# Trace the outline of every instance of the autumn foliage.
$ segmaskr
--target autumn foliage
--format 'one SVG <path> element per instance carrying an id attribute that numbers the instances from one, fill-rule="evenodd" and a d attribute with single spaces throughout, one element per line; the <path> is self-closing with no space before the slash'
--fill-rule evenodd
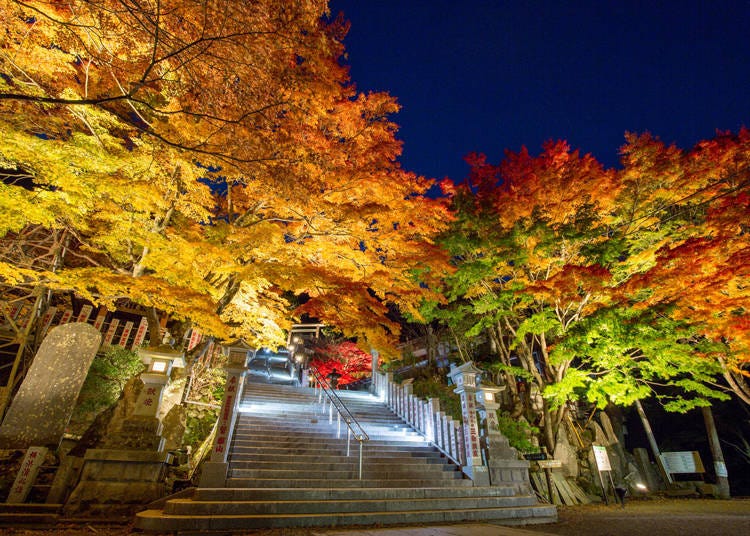
<path id="1" fill-rule="evenodd" d="M 315 347 L 313 357 L 310 362 L 310 366 L 316 368 L 323 378 L 327 378 L 330 374 L 335 373 L 339 375 L 338 386 L 343 387 L 370 375 L 372 368 L 372 355 L 361 350 L 354 342 L 346 341 L 338 343 L 328 343 Z"/>
<path id="2" fill-rule="evenodd" d="M 711 398 L 725 398 L 727 388 L 750 402 L 747 380 L 750 357 L 748 342 L 748 255 L 750 251 L 747 225 L 750 166 L 750 133 L 744 129 L 737 134 L 723 133 L 686 151 L 665 144 L 649 134 L 627 134 L 620 169 L 605 169 L 590 155 L 582 155 L 563 142 L 548 142 L 537 157 L 527 151 L 507 152 L 500 164 L 491 164 L 485 155 L 472 154 L 466 157 L 471 169 L 464 184 L 443 183 L 444 190 L 451 198 L 458 216 L 442 240 L 458 269 L 446 279 L 443 290 L 450 304 L 426 303 L 425 316 L 446 325 L 460 352 L 460 336 L 486 335 L 493 353 L 476 357 L 498 380 L 506 384 L 506 406 L 512 413 L 542 425 L 548 449 L 554 449 L 558 427 L 566 417 L 568 399 L 585 398 L 602 408 L 610 403 L 625 404 L 647 396 L 657 396 L 667 408 L 679 411 L 710 403 Z M 724 389 L 716 382 L 724 375 Z"/>
<path id="3" fill-rule="evenodd" d="M 5 31 L 0 40 L 0 169 L 6 170 L 0 189 L 3 245 L 0 276 L 9 287 L 72 292 L 86 300 L 113 308 L 126 301 L 167 313 L 220 338 L 241 338 L 260 345 L 278 345 L 294 318 L 306 313 L 380 347 L 391 345 L 399 328 L 385 317 L 386 304 L 393 303 L 418 315 L 416 306 L 448 265 L 432 238 L 449 220 L 444 204 L 423 197 L 432 182 L 401 169 L 397 161 L 401 148 L 391 116 L 399 110 L 395 99 L 385 93 L 359 93 L 349 78 L 342 41 L 349 25 L 341 18 L 330 18 L 326 1 L 258 2 L 168 0 L 127 5 L 115 0 L 59 2 L 2 0 L 0 6 Z M 297 310 L 296 296 L 304 296 L 304 308 Z"/>

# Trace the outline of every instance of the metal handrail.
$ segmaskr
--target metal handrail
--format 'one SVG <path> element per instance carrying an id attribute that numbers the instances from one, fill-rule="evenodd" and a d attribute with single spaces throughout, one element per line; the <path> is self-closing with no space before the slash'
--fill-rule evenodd
<path id="1" fill-rule="evenodd" d="M 319 403 L 322 398 L 322 393 L 325 393 L 329 401 L 329 422 L 332 422 L 332 411 L 335 407 L 337 414 L 337 423 L 339 427 L 338 434 L 340 434 L 340 424 L 342 420 L 347 425 L 347 456 L 350 456 L 350 440 L 353 434 L 355 440 L 359 441 L 359 467 L 358 478 L 362 481 L 363 451 L 363 443 L 369 440 L 369 436 L 347 407 L 316 368 L 310 367 L 309 369 L 316 383 L 321 389 L 319 397 Z"/>

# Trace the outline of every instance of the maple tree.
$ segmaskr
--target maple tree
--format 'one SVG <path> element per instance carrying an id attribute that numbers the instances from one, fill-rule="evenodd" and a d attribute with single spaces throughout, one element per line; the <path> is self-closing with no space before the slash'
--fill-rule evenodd
<path id="1" fill-rule="evenodd" d="M 590 155 L 582 156 L 562 142 L 547 144 L 540 156 L 532 157 L 525 149 L 518 153 L 506 153 L 506 159 L 499 165 L 488 164 L 484 155 L 470 155 L 468 161 L 472 167 L 466 184 L 454 189 L 449 183 L 445 185 L 453 197 L 459 216 L 444 242 L 458 263 L 456 274 L 448 278 L 448 295 L 456 308 L 431 307 L 426 312 L 430 317 L 448 319 L 457 327 L 473 318 L 468 335 L 485 334 L 491 341 L 495 360 L 491 366 L 508 387 L 509 402 L 513 416 L 524 414 L 530 422 L 544 421 L 545 444 L 553 450 L 557 431 L 565 415 L 565 407 L 555 407 L 543 398 L 541 412 L 533 410 L 531 402 L 549 385 L 561 381 L 570 365 L 570 361 L 556 362 L 550 358 L 550 346 L 576 322 L 597 309 L 606 299 L 604 288 L 608 273 L 596 262 L 608 214 L 618 190 L 614 173 L 603 169 Z"/>
<path id="2" fill-rule="evenodd" d="M 316 368 L 322 377 L 326 378 L 333 373 L 338 374 L 337 386 L 344 386 L 357 381 L 363 377 L 368 376 L 372 369 L 372 356 L 361 350 L 353 341 L 345 341 L 341 342 L 330 342 L 320 345 L 316 345 L 313 349 L 313 355 L 309 365 Z"/>
<path id="3" fill-rule="evenodd" d="M 196 2 L 179 0 L 132 4 L 111 0 L 69 3 L 2 0 L 0 10 L 8 28 L 0 44 L 0 127 L 4 141 L 0 151 L 0 165 L 7 172 L 2 184 L 3 235 L 10 253 L 1 260 L 0 275 L 11 288 L 50 288 L 113 307 L 123 298 L 183 319 L 218 337 L 243 337 L 254 344 L 279 344 L 294 314 L 310 313 L 350 334 L 384 347 L 391 342 L 399 327 L 384 317 L 388 301 L 412 311 L 446 263 L 431 238 L 447 221 L 444 204 L 423 198 L 431 182 L 401 169 L 397 161 L 401 148 L 391 116 L 399 107 L 386 93 L 358 94 L 341 59 L 347 24 L 341 17 L 329 21 L 326 1 Z M 34 228 L 40 245 L 49 235 L 58 237 L 43 255 L 35 245 L 21 254 L 15 245 Z M 305 294 L 304 307 L 294 312 L 288 294 Z"/>
<path id="4" fill-rule="evenodd" d="M 483 155 L 469 155 L 471 170 L 465 185 L 444 184 L 459 215 L 443 241 L 458 268 L 446 281 L 447 306 L 429 302 L 424 308 L 426 317 L 447 323 L 454 334 L 488 337 L 492 357 L 478 357 L 493 375 L 507 385 L 506 402 L 512 414 L 541 425 L 547 447 L 553 450 L 558 427 L 566 415 L 567 401 L 582 397 L 602 408 L 610 403 L 628 404 L 642 397 L 657 396 L 667 408 L 680 412 L 724 398 L 727 387 L 746 397 L 747 359 L 747 234 L 742 215 L 747 213 L 747 131 L 734 135 L 722 134 L 685 152 L 666 145 L 649 135 L 627 135 L 622 170 L 605 170 L 590 156 L 581 156 L 561 142 L 547 144 L 539 157 L 508 152 L 504 161 L 494 166 Z M 717 378 L 724 374 L 726 385 L 720 385 Z"/>
<path id="5" fill-rule="evenodd" d="M 700 142 L 691 151 L 680 151 L 648 136 L 632 137 L 624 153 L 624 178 L 633 183 L 632 191 L 639 195 L 639 202 L 635 202 L 635 195 L 629 200 L 631 209 L 621 223 L 622 235 L 630 245 L 629 254 L 620 265 L 626 298 L 641 308 L 668 307 L 673 318 L 688 322 L 696 331 L 696 341 L 702 343 L 704 357 L 719 362 L 724 379 L 735 394 L 750 404 L 750 388 L 748 382 L 750 355 L 750 339 L 748 335 L 750 287 L 747 283 L 750 272 L 750 245 L 745 221 L 750 207 L 750 131 L 743 129 L 736 134 L 721 133 L 713 139 Z"/>

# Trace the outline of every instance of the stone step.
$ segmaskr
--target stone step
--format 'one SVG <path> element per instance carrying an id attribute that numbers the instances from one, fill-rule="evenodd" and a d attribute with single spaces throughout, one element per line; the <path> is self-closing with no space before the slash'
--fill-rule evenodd
<path id="1" fill-rule="evenodd" d="M 309 423 L 309 426 L 302 428 L 298 422 L 297 425 L 271 424 L 260 424 L 256 422 L 246 421 L 239 421 L 235 428 L 235 433 L 240 432 L 245 432 L 261 434 L 294 435 L 300 434 L 313 435 L 328 435 L 335 434 L 339 427 L 334 418 L 333 423 Z M 406 426 L 374 426 L 370 423 L 359 423 L 368 435 L 377 434 L 388 436 L 394 436 L 421 437 L 421 434 L 413 429 Z M 344 431 L 346 429 L 346 425 L 343 421 L 340 426 Z"/>
<path id="2" fill-rule="evenodd" d="M 351 456 L 341 455 L 317 455 L 295 454 L 277 454 L 253 452 L 245 454 L 233 452 L 231 459 L 232 463 L 238 462 L 259 463 L 274 463 L 283 465 L 289 463 L 326 463 L 330 464 L 341 463 L 347 463 L 358 457 L 355 454 L 355 449 L 351 449 Z M 435 453 L 435 456 L 396 455 L 392 456 L 379 456 L 367 455 L 367 462 L 371 464 L 394 463 L 437 464 L 441 464 L 445 461 Z"/>
<path id="3" fill-rule="evenodd" d="M 136 527 L 143 530 L 162 531 L 176 531 L 181 534 L 198 534 L 214 531 L 245 530 L 263 528 L 339 526 L 366 525 L 421 524 L 457 523 L 475 521 L 496 521 L 504 524 L 549 522 L 555 519 L 555 507 L 535 506 L 524 507 L 476 508 L 465 510 L 408 510 L 339 513 L 263 515 L 259 514 L 237 515 L 167 515 L 158 510 L 148 510 L 138 514 Z"/>
<path id="4" fill-rule="evenodd" d="M 286 471 L 296 471 L 311 475 L 317 473 L 330 473 L 336 471 L 344 471 L 349 472 L 358 468 L 359 464 L 357 456 L 351 456 L 338 461 L 332 462 L 287 461 L 283 463 L 276 461 L 244 461 L 232 459 L 230 465 L 234 475 L 234 470 L 273 470 L 282 469 Z M 455 466 L 437 463 L 430 464 L 411 461 L 400 462 L 393 459 L 375 463 L 370 457 L 363 461 L 363 467 L 368 471 L 375 471 L 381 474 L 418 472 L 422 474 L 430 474 L 440 472 L 454 472 L 459 469 Z"/>
<path id="5" fill-rule="evenodd" d="M 213 502 L 204 502 L 185 499 L 177 499 L 168 502 L 163 512 L 168 515 L 220 515 L 307 514 L 337 513 L 441 510 L 465 510 L 504 507 L 525 507 L 535 504 L 536 498 L 528 496 L 502 497 L 487 496 L 485 497 L 454 497 L 411 499 L 407 501 L 399 499 L 348 499 L 320 501 L 316 500 L 285 500 Z"/>
<path id="6" fill-rule="evenodd" d="M 235 444 L 229 457 L 240 456 L 242 457 L 255 454 L 261 454 L 291 456 L 308 456 L 312 457 L 329 456 L 346 456 L 346 444 L 341 445 L 337 448 L 314 448 L 309 446 L 289 447 L 273 446 L 265 447 L 261 450 L 252 446 L 243 446 Z M 431 447 L 403 448 L 391 447 L 369 448 L 366 444 L 362 452 L 369 458 L 396 457 L 407 456 L 417 458 L 425 458 L 444 459 L 440 453 Z M 350 454 L 359 450 L 356 441 L 350 445 Z"/>
<path id="7" fill-rule="evenodd" d="M 379 479 L 367 478 L 364 474 L 362 480 L 357 479 L 357 474 L 352 478 L 338 480 L 334 479 L 292 478 L 271 478 L 267 479 L 251 478 L 242 478 L 232 477 L 227 479 L 227 488 L 250 488 L 254 487 L 275 488 L 322 488 L 326 489 L 337 488 L 380 488 L 384 487 L 397 488 L 427 487 L 431 488 L 442 487 L 473 487 L 473 481 L 466 479 L 432 479 L 424 480 L 416 478 L 398 479 Z"/>
<path id="8" fill-rule="evenodd" d="M 0 526 L 5 526 L 21 528 L 40 528 L 53 526 L 58 522 L 62 508 L 61 504 L 16 503 L 0 503 Z"/>
<path id="9" fill-rule="evenodd" d="M 234 437 L 234 443 L 236 446 L 255 447 L 261 448 L 277 446 L 292 447 L 309 446 L 318 450 L 329 448 L 336 449 L 346 446 L 347 439 L 344 433 L 341 438 L 330 437 L 328 438 L 321 438 L 313 442 L 300 437 L 291 437 L 255 436 L 240 434 Z M 390 440 L 373 439 L 364 442 L 366 450 L 374 450 L 381 447 L 386 447 L 406 449 L 424 449 L 429 450 L 434 449 L 426 441 L 415 439 L 410 441 L 401 438 Z M 356 439 L 352 438 L 350 443 L 357 443 Z"/>
<path id="10" fill-rule="evenodd" d="M 477 487 L 422 487 L 382 488 L 362 487 L 341 489 L 333 488 L 290 488 L 286 489 L 250 488 L 197 488 L 192 497 L 194 501 L 238 501 L 289 500 L 315 500 L 319 501 L 352 499 L 353 500 L 395 499 L 403 501 L 408 501 L 413 499 L 459 497 L 506 497 L 513 496 L 515 492 L 513 487 L 507 486 Z"/>
<path id="11" fill-rule="evenodd" d="M 302 474 L 306 479 L 321 480 L 335 480 L 354 479 L 358 478 L 358 470 L 356 466 L 349 469 L 339 468 L 330 470 L 297 468 L 253 469 L 245 469 L 232 467 L 229 472 L 229 478 L 238 479 L 291 479 Z M 464 476 L 458 470 L 442 470 L 442 466 L 423 466 L 418 469 L 393 467 L 382 471 L 380 467 L 371 468 L 366 462 L 363 466 L 363 477 L 381 480 L 398 480 L 412 478 L 418 480 L 447 480 L 460 479 Z"/>

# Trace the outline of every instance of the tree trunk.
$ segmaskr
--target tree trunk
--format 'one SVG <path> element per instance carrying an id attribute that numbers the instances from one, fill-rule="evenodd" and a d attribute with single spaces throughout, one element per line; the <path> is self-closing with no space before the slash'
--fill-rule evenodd
<path id="1" fill-rule="evenodd" d="M 643 425 L 657 465 L 665 482 L 671 484 L 672 480 L 670 475 L 666 469 L 661 458 L 659 449 L 649 422 L 644 411 L 640 401 L 636 400 L 635 405 Z"/>
<path id="2" fill-rule="evenodd" d="M 720 443 L 713 416 L 711 407 L 703 407 L 701 408 L 712 454 L 716 476 L 716 480 L 720 498 L 728 499 L 730 496 L 730 489 L 727 471 Z"/>

